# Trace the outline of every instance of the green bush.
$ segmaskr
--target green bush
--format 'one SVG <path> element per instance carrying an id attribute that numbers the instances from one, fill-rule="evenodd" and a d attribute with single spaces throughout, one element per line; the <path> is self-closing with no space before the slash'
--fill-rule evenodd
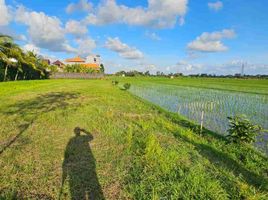
<path id="1" fill-rule="evenodd" d="M 235 116 L 233 117 L 228 117 L 229 121 L 229 126 L 227 138 L 228 138 L 233 142 L 238 143 L 242 142 L 243 143 L 250 143 L 255 142 L 257 134 L 262 130 L 262 127 L 258 125 L 255 125 L 248 120 L 245 116 Z"/>
<path id="2" fill-rule="evenodd" d="M 71 64 L 73 65 L 69 65 L 65 66 L 64 70 L 65 72 L 74 73 L 97 73 L 100 71 L 90 68 L 88 68 L 80 64 Z"/>
<path id="3" fill-rule="evenodd" d="M 131 85 L 130 83 L 125 83 L 123 86 L 125 90 L 126 90 L 130 89 Z"/>
<path id="4" fill-rule="evenodd" d="M 112 83 L 114 85 L 118 85 L 119 82 L 117 80 L 113 80 Z"/>

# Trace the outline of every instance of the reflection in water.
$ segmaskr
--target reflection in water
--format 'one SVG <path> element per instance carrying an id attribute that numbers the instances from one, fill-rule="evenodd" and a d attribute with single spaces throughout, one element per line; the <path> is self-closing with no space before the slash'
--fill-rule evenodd
<path id="1" fill-rule="evenodd" d="M 104 199 L 104 197 L 98 179 L 96 172 L 96 168 L 95 159 L 92 153 L 89 141 L 93 140 L 93 136 L 88 132 L 83 129 L 78 128 L 77 126 L 74 130 L 75 136 L 71 138 L 66 147 L 65 152 L 64 161 L 62 166 L 63 170 L 62 181 L 62 189 L 68 180 L 70 189 L 71 199 L 83 200 L 84 199 Z M 64 195 L 60 194 L 60 198 L 62 199 Z M 85 135 L 81 135 L 81 132 L 85 133 Z"/>

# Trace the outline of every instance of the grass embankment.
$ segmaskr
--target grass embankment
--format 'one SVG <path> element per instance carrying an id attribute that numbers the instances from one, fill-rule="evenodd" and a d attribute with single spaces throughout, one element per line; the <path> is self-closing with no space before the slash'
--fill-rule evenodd
<path id="1" fill-rule="evenodd" d="M 112 85 L 110 81 L 100 80 L 49 80 L 43 81 L 0 83 L 0 159 L 0 197 L 4 199 L 10 198 L 69 199 L 81 199 L 85 196 L 96 199 L 191 199 L 267 199 L 267 175 L 268 163 L 267 158 L 249 147 L 241 147 L 234 144 L 229 144 L 221 137 L 209 132 L 200 135 L 196 133 L 194 125 L 179 117 L 147 103 Z"/>

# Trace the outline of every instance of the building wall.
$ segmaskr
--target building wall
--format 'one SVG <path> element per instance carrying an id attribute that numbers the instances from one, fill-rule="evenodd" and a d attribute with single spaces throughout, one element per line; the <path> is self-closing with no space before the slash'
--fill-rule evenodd
<path id="1" fill-rule="evenodd" d="M 101 64 L 100 56 L 98 55 L 90 55 L 86 57 L 86 63 L 95 63 L 99 65 Z"/>
<path id="2" fill-rule="evenodd" d="M 99 79 L 104 77 L 104 74 L 102 73 L 92 73 L 94 74 L 88 73 L 76 73 L 60 72 L 55 72 L 57 73 L 52 73 L 50 76 L 51 79 Z"/>

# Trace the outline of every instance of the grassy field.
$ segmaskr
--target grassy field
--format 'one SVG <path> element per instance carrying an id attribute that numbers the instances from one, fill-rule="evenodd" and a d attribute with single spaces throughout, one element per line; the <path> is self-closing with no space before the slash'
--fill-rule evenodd
<path id="1" fill-rule="evenodd" d="M 110 80 L 61 80 L 27 81 L 0 83 L 0 199 L 130 199 L 268 199 L 268 158 L 249 146 L 239 146 L 235 144 L 228 143 L 225 138 L 207 130 L 201 135 L 196 132 L 196 126 L 183 118 L 159 108 L 112 85 Z M 154 81 L 159 83 L 189 85 L 197 87 L 208 87 L 231 90 L 267 94 L 267 81 L 221 80 L 191 80 L 147 79 L 133 79 L 125 78 L 126 82 Z M 209 85 L 207 81 L 213 81 Z"/>
<path id="2" fill-rule="evenodd" d="M 216 89 L 218 90 L 233 91 L 249 93 L 257 94 L 261 94 L 268 95 L 268 79 L 245 79 L 223 78 L 193 78 L 185 77 L 173 79 L 167 78 L 145 77 L 141 77 L 134 79 L 130 77 L 122 77 L 114 78 L 114 77 L 111 79 L 116 79 L 120 81 L 125 81 L 133 83 L 140 83 L 142 84 L 151 83 L 166 84 L 184 86 L 188 86 L 200 88 Z"/>

